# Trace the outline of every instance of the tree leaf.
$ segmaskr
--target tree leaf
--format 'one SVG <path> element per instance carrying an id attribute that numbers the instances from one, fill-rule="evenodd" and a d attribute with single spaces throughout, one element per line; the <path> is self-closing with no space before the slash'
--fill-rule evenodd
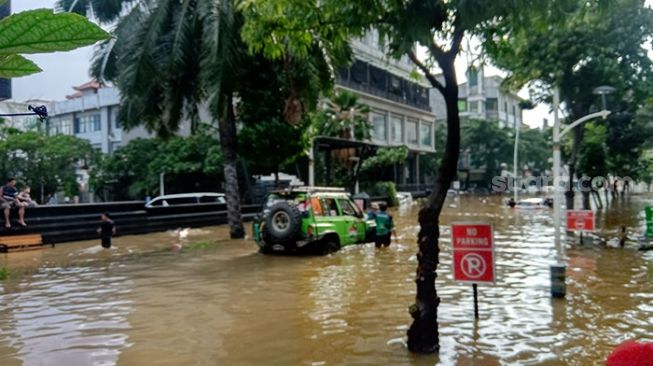
<path id="1" fill-rule="evenodd" d="M 14 14 L 0 21 L 0 54 L 23 53 L 40 53 L 71 50 L 83 46 L 89 45 L 108 38 L 109 34 L 96 25 L 79 15 L 71 13 L 60 13 L 56 14 L 50 9 L 37 9 Z"/>
<path id="2" fill-rule="evenodd" d="M 29 60 L 19 55 L 0 55 L 0 78 L 10 78 L 24 76 L 42 71 L 36 64 Z"/>

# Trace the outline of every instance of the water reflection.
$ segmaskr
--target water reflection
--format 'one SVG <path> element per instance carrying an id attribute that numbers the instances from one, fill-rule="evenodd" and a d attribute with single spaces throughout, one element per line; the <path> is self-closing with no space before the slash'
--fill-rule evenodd
<path id="1" fill-rule="evenodd" d="M 0 365 L 11 365 L 355 365 L 383 364 L 400 365 L 599 364 L 616 344 L 628 338 L 653 341 L 653 253 L 638 253 L 631 242 L 626 248 L 607 248 L 600 244 L 580 246 L 567 241 L 568 295 L 565 300 L 552 300 L 549 294 L 549 266 L 555 259 L 550 211 L 526 213 L 507 209 L 497 198 L 461 197 L 448 201 L 442 220 L 441 262 L 437 286 L 442 300 L 439 312 L 441 343 L 440 355 L 421 356 L 407 353 L 403 340 L 411 319 L 407 311 L 414 298 L 415 241 L 417 208 L 396 213 L 399 240 L 387 249 L 377 250 L 371 245 L 350 247 L 327 257 L 274 257 L 259 255 L 252 241 L 230 241 L 225 227 L 191 231 L 187 242 L 207 241 L 213 244 L 179 250 L 177 236 L 166 233 L 116 239 L 116 248 L 110 251 L 99 250 L 96 242 L 74 243 L 39 252 L 0 256 L 0 262 L 20 275 L 0 285 Z M 473 321 L 472 286 L 452 282 L 449 223 L 458 221 L 485 221 L 494 225 L 496 238 L 497 284 L 479 286 L 480 320 Z M 641 228 L 641 209 L 652 200 L 639 197 L 598 212 L 599 236 L 610 240 L 623 224 L 634 237 Z"/>

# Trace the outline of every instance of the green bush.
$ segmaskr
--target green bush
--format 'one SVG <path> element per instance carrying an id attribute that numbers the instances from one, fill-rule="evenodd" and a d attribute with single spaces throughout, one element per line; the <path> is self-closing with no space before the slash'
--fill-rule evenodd
<path id="1" fill-rule="evenodd" d="M 8 279 L 10 274 L 9 269 L 5 267 L 0 267 L 0 281 Z"/>
<path id="2" fill-rule="evenodd" d="M 386 182 L 377 182 L 371 189 L 370 196 L 382 196 L 387 197 L 388 206 L 393 207 L 399 205 L 395 183 L 390 181 Z"/>

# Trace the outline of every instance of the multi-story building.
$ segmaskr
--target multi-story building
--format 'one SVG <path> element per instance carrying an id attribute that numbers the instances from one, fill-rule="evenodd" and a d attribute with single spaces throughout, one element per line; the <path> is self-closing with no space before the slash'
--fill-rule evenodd
<path id="1" fill-rule="evenodd" d="M 459 84 L 458 104 L 462 125 L 468 119 L 475 119 L 484 120 L 490 123 L 498 123 L 499 127 L 512 129 L 522 124 L 522 104 L 524 100 L 515 93 L 504 90 L 501 85 L 504 79 L 499 76 L 484 76 L 484 68 L 476 68 L 470 67 L 467 71 L 467 82 Z M 486 173 L 486 168 L 482 166 L 476 166 L 472 164 L 473 151 L 461 151 L 458 166 L 458 180 L 462 189 L 470 188 L 478 182 L 482 181 Z M 440 121 L 444 121 L 446 117 L 446 109 L 443 97 L 437 89 L 430 89 L 430 98 L 433 109 Z"/>
<path id="2" fill-rule="evenodd" d="M 512 128 L 522 123 L 522 111 L 521 103 L 525 101 L 515 93 L 503 90 L 501 86 L 504 79 L 499 76 L 485 76 L 483 68 L 471 68 L 467 69 L 467 82 L 459 84 L 459 92 L 458 103 L 461 119 L 477 119 L 498 122 L 499 127 L 508 127 Z M 446 115 L 446 108 L 442 95 L 435 89 L 430 89 L 431 104 L 436 115 L 443 120 Z"/>
<path id="3" fill-rule="evenodd" d="M 435 115 L 429 104 L 429 84 L 411 76 L 415 68 L 407 57 L 397 60 L 389 59 L 380 43 L 378 32 L 370 31 L 362 38 L 351 41 L 355 56 L 355 60 L 349 68 L 342 68 L 337 71 L 335 88 L 352 92 L 358 96 L 360 102 L 369 106 L 371 110 L 369 117 L 372 128 L 370 144 L 382 147 L 405 146 L 409 148 L 409 156 L 404 165 L 395 167 L 395 180 L 401 185 L 416 185 L 423 182 L 428 173 L 419 171 L 419 158 L 421 154 L 435 151 Z"/>
<path id="4" fill-rule="evenodd" d="M 138 127 L 127 131 L 122 129 L 118 119 L 120 96 L 119 90 L 114 87 L 108 87 L 93 81 L 73 88 L 75 93 L 66 97 L 68 100 L 53 103 L 47 127 L 48 134 L 62 134 L 73 135 L 87 140 L 95 147 L 105 153 L 111 153 L 118 147 L 125 144 L 134 139 L 151 137 L 153 136 L 142 127 Z M 183 124 L 180 134 L 185 135 L 189 133 L 187 124 Z"/>

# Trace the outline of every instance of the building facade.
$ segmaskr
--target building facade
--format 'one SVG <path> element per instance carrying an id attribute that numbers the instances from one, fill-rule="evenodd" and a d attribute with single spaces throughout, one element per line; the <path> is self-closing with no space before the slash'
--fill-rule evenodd
<path id="1" fill-rule="evenodd" d="M 500 128 L 508 127 L 514 128 L 522 123 L 523 110 L 521 106 L 524 100 L 515 93 L 503 90 L 501 86 L 504 79 L 499 76 L 484 76 L 484 68 L 468 68 L 467 73 L 467 82 L 459 84 L 458 105 L 461 119 L 478 119 L 498 122 Z M 438 90 L 431 88 L 430 93 L 430 98 L 434 113 L 443 120 L 447 114 L 444 100 Z"/>
<path id="2" fill-rule="evenodd" d="M 121 146 L 136 138 L 149 138 L 153 136 L 142 127 L 138 127 L 128 131 L 122 129 L 118 116 L 120 101 L 120 94 L 118 88 L 105 86 L 96 82 L 90 82 L 73 88 L 75 93 L 66 97 L 68 100 L 53 103 L 50 113 L 50 117 L 47 123 L 47 134 L 61 134 L 72 135 L 87 140 L 96 148 L 104 153 L 111 153 Z M 180 134 L 189 134 L 184 129 Z"/>
<path id="3" fill-rule="evenodd" d="M 523 109 L 521 104 L 525 101 L 515 93 L 503 89 L 501 85 L 504 79 L 499 76 L 484 76 L 484 68 L 468 68 L 467 73 L 467 82 L 459 84 L 458 104 L 462 125 L 469 119 L 485 120 L 489 123 L 498 123 L 499 128 L 508 128 L 513 129 L 522 124 Z M 479 186 L 486 174 L 486 168 L 472 165 L 474 151 L 461 151 L 458 166 L 458 182 L 460 189 L 483 188 Z M 444 100 L 439 91 L 435 89 L 430 89 L 430 99 L 433 110 L 443 123 L 446 118 L 446 108 Z"/>
<path id="4" fill-rule="evenodd" d="M 389 59 L 376 31 L 370 31 L 364 37 L 351 41 L 356 59 L 349 68 L 341 68 L 337 70 L 336 81 L 336 88 L 356 94 L 360 103 L 370 107 L 369 119 L 372 127 L 370 143 L 380 147 L 406 146 L 409 150 L 409 157 L 403 165 L 395 167 L 394 181 L 401 186 L 424 184 L 431 172 L 420 172 L 420 154 L 435 152 L 435 115 L 430 105 L 429 96 L 429 84 L 422 80 L 418 80 L 411 76 L 414 66 L 406 56 L 399 60 Z"/>

